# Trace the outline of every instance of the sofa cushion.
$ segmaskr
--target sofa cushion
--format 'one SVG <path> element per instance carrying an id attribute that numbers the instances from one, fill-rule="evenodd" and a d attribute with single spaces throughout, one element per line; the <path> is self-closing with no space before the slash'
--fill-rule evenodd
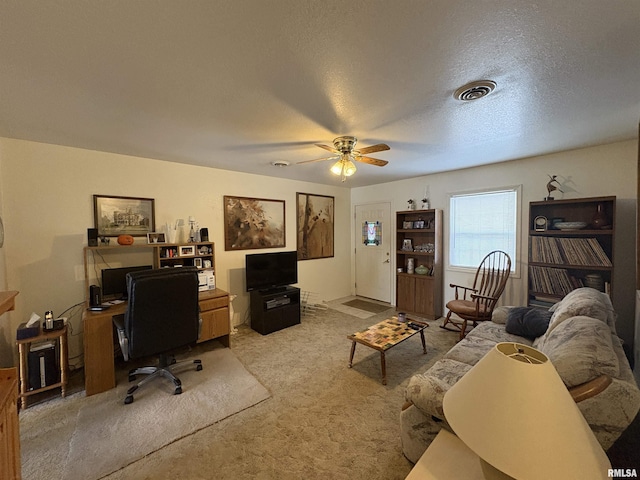
<path id="1" fill-rule="evenodd" d="M 544 334 L 548 327 L 552 314 L 554 313 L 537 308 L 529 307 L 515 307 L 509 310 L 505 327 L 506 332 L 516 335 L 522 336 L 531 340 Z"/>
<path id="2" fill-rule="evenodd" d="M 540 350 L 549 358 L 563 381 L 569 388 L 586 382 L 604 374 L 616 378 L 619 374 L 619 363 L 612 343 L 611 332 L 606 324 L 599 320 L 584 316 L 577 316 L 565 320 L 558 325 L 548 335 Z"/>
<path id="3" fill-rule="evenodd" d="M 494 308 L 492 315 L 492 321 L 497 324 L 505 324 L 507 319 L 508 314 L 511 308 L 515 308 L 512 306 L 502 306 Z"/>
<path id="4" fill-rule="evenodd" d="M 451 348 L 442 358 L 454 360 L 469 365 L 474 365 L 490 350 L 498 343 L 496 340 L 487 339 L 476 336 L 467 335 L 464 339 Z"/>
<path id="5" fill-rule="evenodd" d="M 466 335 L 465 339 L 477 337 L 489 340 L 495 343 L 506 342 L 515 342 L 527 345 L 531 345 L 532 341 L 524 337 L 512 334 L 507 332 L 504 325 L 491 322 L 483 322 L 474 328 Z"/>
<path id="6" fill-rule="evenodd" d="M 598 319 L 615 329 L 615 312 L 608 296 L 607 295 L 592 288 L 584 287 L 572 291 L 563 298 L 562 301 L 555 305 L 547 334 L 549 333 L 561 323 L 569 318 L 577 316 L 586 316 Z"/>
<path id="7" fill-rule="evenodd" d="M 434 364 L 426 373 L 415 375 L 411 378 L 405 392 L 405 396 L 406 400 L 410 401 L 426 415 L 435 415 L 440 418 L 444 418 L 442 404 L 445 393 L 461 378 L 472 368 L 472 366 L 449 359 L 441 359 Z"/>

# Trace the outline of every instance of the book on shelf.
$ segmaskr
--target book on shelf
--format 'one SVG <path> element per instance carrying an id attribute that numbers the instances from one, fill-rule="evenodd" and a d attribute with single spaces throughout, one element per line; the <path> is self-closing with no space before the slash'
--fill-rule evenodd
<path id="1" fill-rule="evenodd" d="M 536 262 L 552 264 L 567 264 L 585 266 L 597 266 L 612 267 L 611 261 L 596 238 L 547 237 L 541 236 L 531 236 L 531 261 Z"/>
<path id="2" fill-rule="evenodd" d="M 576 288 L 582 287 L 583 283 L 581 279 L 569 274 L 567 269 L 535 266 L 529 266 L 530 284 L 530 290 L 543 294 L 558 295 L 564 296 Z"/>

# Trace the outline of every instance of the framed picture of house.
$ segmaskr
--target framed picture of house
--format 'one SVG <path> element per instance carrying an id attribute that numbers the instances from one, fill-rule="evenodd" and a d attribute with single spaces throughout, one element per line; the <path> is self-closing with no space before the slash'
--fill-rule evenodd
<path id="1" fill-rule="evenodd" d="M 297 193 L 296 205 L 297 233 L 297 260 L 305 260 L 334 257 L 334 197 L 304 193 Z"/>
<path id="2" fill-rule="evenodd" d="M 245 197 L 223 196 L 224 218 L 225 251 L 267 248 L 278 248 L 285 247 L 285 201 Z"/>
<path id="3" fill-rule="evenodd" d="M 98 231 L 98 236 L 113 237 L 121 235 L 144 236 L 155 231 L 155 220 L 154 199 L 144 198 L 98 195 L 93 195 L 94 209 L 94 226 Z"/>

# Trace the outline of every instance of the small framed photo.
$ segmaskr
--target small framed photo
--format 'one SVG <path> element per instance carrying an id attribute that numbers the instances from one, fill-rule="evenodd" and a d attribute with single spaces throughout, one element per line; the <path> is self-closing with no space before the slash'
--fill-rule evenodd
<path id="1" fill-rule="evenodd" d="M 416 229 L 421 229 L 425 228 L 425 223 L 423 220 L 413 221 L 413 228 Z"/>
<path id="2" fill-rule="evenodd" d="M 205 259 L 203 262 L 203 267 L 206 268 L 210 268 L 212 267 L 212 263 L 211 260 Z"/>
<path id="3" fill-rule="evenodd" d="M 411 221 L 403 221 L 403 229 L 413 229 L 413 222 Z"/>
<path id="4" fill-rule="evenodd" d="M 203 268 L 203 262 L 202 258 L 198 258 L 200 257 L 194 259 L 194 266 L 198 268 Z"/>
<path id="5" fill-rule="evenodd" d="M 404 251 L 413 251 L 412 242 L 412 240 L 410 239 L 405 239 L 403 240 L 402 249 Z"/>
<path id="6" fill-rule="evenodd" d="M 154 232 L 152 233 L 147 233 L 147 240 L 149 244 L 161 244 L 166 243 L 166 240 L 165 233 L 159 232 Z"/>
<path id="7" fill-rule="evenodd" d="M 195 255 L 195 246 L 191 245 L 192 246 L 179 246 L 178 249 L 178 254 L 180 257 L 193 256 Z"/>

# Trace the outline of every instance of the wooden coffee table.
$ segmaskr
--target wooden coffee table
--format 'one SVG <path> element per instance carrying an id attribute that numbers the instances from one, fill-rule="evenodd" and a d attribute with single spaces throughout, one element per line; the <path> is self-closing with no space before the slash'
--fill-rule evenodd
<path id="1" fill-rule="evenodd" d="M 400 343 L 418 333 L 420 334 L 423 348 L 423 354 L 427 353 L 424 335 L 424 330 L 428 324 L 409 319 L 404 323 L 398 322 L 398 318 L 394 316 L 369 327 L 362 331 L 357 332 L 347 337 L 352 343 L 349 362 L 349 368 L 352 368 L 356 344 L 359 343 L 379 351 L 381 356 L 382 384 L 386 386 L 386 367 L 385 352 Z M 411 328 L 408 324 L 417 325 L 416 329 Z"/>

